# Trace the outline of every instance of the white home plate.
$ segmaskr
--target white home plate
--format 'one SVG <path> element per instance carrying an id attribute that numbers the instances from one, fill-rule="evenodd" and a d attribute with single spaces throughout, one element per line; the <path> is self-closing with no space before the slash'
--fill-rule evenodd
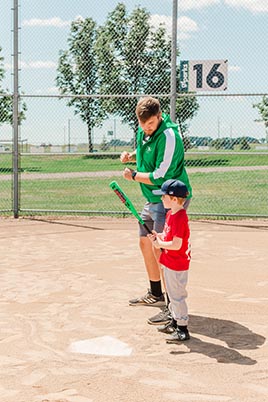
<path id="1" fill-rule="evenodd" d="M 102 337 L 94 338 L 80 341 L 72 342 L 68 350 L 74 353 L 91 354 L 98 355 L 121 356 L 128 356 L 132 354 L 132 349 L 125 343 L 113 337 L 109 336 L 104 336 Z"/>

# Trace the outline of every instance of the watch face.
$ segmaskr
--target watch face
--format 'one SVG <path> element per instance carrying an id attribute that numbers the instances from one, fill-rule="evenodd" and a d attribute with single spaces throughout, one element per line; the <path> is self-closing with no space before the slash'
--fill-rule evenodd
<path id="1" fill-rule="evenodd" d="M 132 179 L 135 180 L 135 177 L 137 173 L 138 172 L 134 171 L 132 173 Z"/>

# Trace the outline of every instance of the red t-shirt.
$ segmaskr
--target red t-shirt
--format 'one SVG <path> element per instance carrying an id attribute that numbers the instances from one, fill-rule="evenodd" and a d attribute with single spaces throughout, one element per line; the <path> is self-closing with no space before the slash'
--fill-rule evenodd
<path id="1" fill-rule="evenodd" d="M 176 214 L 171 214 L 171 210 L 167 211 L 166 220 L 163 232 L 163 241 L 171 241 L 175 237 L 182 238 L 182 247 L 178 250 L 169 250 L 163 249 L 163 250 L 160 256 L 160 263 L 169 268 L 173 270 L 180 271 L 188 270 L 191 257 L 190 250 L 190 245 L 189 241 L 190 233 L 188 221 L 188 217 L 185 209 L 180 209 Z"/>

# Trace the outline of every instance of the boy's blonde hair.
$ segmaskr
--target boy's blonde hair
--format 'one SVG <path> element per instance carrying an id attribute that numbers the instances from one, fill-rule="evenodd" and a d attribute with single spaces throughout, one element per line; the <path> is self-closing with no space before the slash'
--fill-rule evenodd
<path id="1" fill-rule="evenodd" d="M 176 199 L 178 204 L 181 205 L 183 205 L 185 202 L 185 198 L 173 196 L 174 195 L 170 195 L 168 196 L 172 199 Z"/>

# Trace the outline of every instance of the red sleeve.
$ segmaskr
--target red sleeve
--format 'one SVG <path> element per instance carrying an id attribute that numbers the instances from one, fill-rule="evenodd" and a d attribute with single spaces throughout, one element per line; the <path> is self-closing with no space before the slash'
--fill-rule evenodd
<path id="1" fill-rule="evenodd" d="M 187 223 L 187 215 L 185 209 L 181 210 L 174 216 L 175 220 L 173 225 L 172 228 L 172 236 L 175 237 L 182 238 L 182 240 L 185 236 L 185 230 Z"/>

